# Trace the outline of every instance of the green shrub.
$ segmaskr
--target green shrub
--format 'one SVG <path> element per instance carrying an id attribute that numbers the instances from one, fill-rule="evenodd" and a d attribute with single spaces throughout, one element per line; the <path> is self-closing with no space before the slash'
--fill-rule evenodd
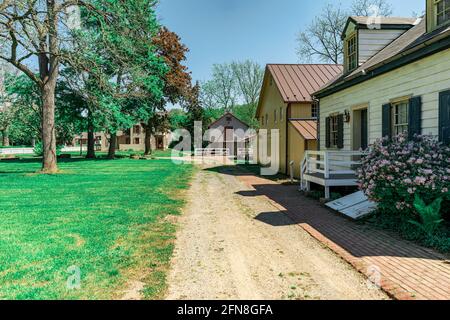
<path id="1" fill-rule="evenodd" d="M 415 242 L 421 245 L 432 248 L 443 253 L 450 253 L 450 227 L 444 223 L 435 230 L 433 235 L 429 235 L 421 228 L 416 225 L 412 224 L 410 219 L 403 215 L 394 215 L 389 212 L 385 212 L 378 210 L 376 213 L 365 221 L 370 224 L 382 229 L 393 231 L 399 234 L 403 239 Z"/>
<path id="2" fill-rule="evenodd" d="M 37 142 L 34 147 L 34 152 L 36 156 L 43 156 L 43 146 L 42 142 Z"/>
<path id="3" fill-rule="evenodd" d="M 431 203 L 437 199 L 442 198 L 446 201 L 450 200 L 448 194 L 450 187 L 450 148 L 438 142 L 431 136 L 415 136 L 414 141 L 409 141 L 406 134 L 402 134 L 390 140 L 384 139 L 376 141 L 372 147 L 368 156 L 363 159 L 363 163 L 358 173 L 361 188 L 370 199 L 378 203 L 380 210 L 394 214 L 401 214 L 419 222 L 420 216 L 414 205 L 416 195 L 426 203 Z M 448 210 L 449 206 L 447 202 L 442 207 Z"/>
<path id="4" fill-rule="evenodd" d="M 410 222 L 418 227 L 422 230 L 429 236 L 433 236 L 436 232 L 436 231 L 442 223 L 444 221 L 441 216 L 441 206 L 443 199 L 439 198 L 434 201 L 429 205 L 428 205 L 416 194 L 414 205 L 416 210 L 419 214 L 421 219 L 420 223 L 416 221 L 410 220 Z"/>

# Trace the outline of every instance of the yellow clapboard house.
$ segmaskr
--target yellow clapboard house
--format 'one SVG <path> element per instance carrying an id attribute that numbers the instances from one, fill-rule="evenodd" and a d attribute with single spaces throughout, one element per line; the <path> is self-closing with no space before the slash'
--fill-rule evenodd
<path id="1" fill-rule="evenodd" d="M 317 150 L 318 124 L 319 110 L 312 97 L 313 93 L 333 79 L 342 72 L 342 66 L 325 64 L 267 64 L 256 117 L 260 124 L 260 129 L 268 129 L 268 155 L 271 156 L 271 130 L 278 129 L 280 138 L 279 145 L 279 173 L 290 175 L 290 163 L 293 162 L 294 176 L 298 178 L 300 174 L 300 163 L 303 159 L 305 150 Z"/>

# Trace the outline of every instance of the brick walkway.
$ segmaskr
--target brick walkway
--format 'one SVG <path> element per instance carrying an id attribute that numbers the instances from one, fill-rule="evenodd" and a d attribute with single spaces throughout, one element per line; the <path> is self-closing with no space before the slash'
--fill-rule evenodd
<path id="1" fill-rule="evenodd" d="M 450 300 L 450 262 L 442 255 L 432 250 L 421 247 L 413 243 L 400 239 L 394 234 L 356 223 L 336 214 L 320 205 L 317 201 L 312 200 L 300 195 L 297 186 L 286 186 L 233 169 L 226 172 L 230 174 L 237 175 L 242 181 L 255 189 L 251 192 L 241 192 L 241 196 L 265 196 L 273 202 L 275 212 L 264 213 L 268 215 L 283 212 L 289 215 L 293 221 L 352 265 L 360 272 L 364 274 L 381 285 L 382 289 L 394 298 L 401 300 Z"/>

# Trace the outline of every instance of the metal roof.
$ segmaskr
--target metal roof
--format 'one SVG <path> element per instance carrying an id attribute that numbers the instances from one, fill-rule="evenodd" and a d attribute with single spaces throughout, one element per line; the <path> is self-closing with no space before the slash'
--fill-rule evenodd
<path id="1" fill-rule="evenodd" d="M 267 69 L 273 78 L 276 85 L 285 103 L 313 102 L 312 94 L 318 90 L 338 75 L 342 73 L 343 69 L 342 65 L 318 64 L 268 64 Z"/>
<path id="2" fill-rule="evenodd" d="M 305 140 L 317 140 L 318 136 L 317 123 L 317 121 L 313 120 L 289 120 L 289 121 L 298 132 L 302 135 Z"/>
<path id="3" fill-rule="evenodd" d="M 213 127 L 220 121 L 226 117 L 229 116 L 235 119 L 239 122 L 241 123 L 248 128 L 250 128 L 250 126 L 248 124 L 241 120 L 232 113 L 230 112 L 225 112 L 225 114 L 220 117 L 209 125 L 208 128 L 209 129 L 211 129 Z"/>

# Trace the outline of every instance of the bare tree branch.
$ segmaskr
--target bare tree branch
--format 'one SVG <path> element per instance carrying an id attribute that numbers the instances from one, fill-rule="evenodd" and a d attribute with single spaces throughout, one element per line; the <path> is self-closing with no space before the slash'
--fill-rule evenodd
<path id="1" fill-rule="evenodd" d="M 301 61 L 310 62 L 315 58 L 323 62 L 329 62 L 337 64 L 342 63 L 344 53 L 341 35 L 345 26 L 348 17 L 352 15 L 357 16 L 371 16 L 375 15 L 384 16 L 390 16 L 392 13 L 392 6 L 385 0 L 354 0 L 350 11 L 345 10 L 339 5 L 327 5 L 323 10 L 322 14 L 317 17 L 305 30 L 299 33 L 297 40 L 299 45 L 297 53 Z"/>
<path id="2" fill-rule="evenodd" d="M 237 87 L 246 104 L 251 106 L 255 106 L 259 98 L 260 92 L 262 85 L 264 74 L 264 69 L 258 64 L 249 60 L 242 62 L 233 62 L 231 65 L 232 70 L 237 82 Z"/>

